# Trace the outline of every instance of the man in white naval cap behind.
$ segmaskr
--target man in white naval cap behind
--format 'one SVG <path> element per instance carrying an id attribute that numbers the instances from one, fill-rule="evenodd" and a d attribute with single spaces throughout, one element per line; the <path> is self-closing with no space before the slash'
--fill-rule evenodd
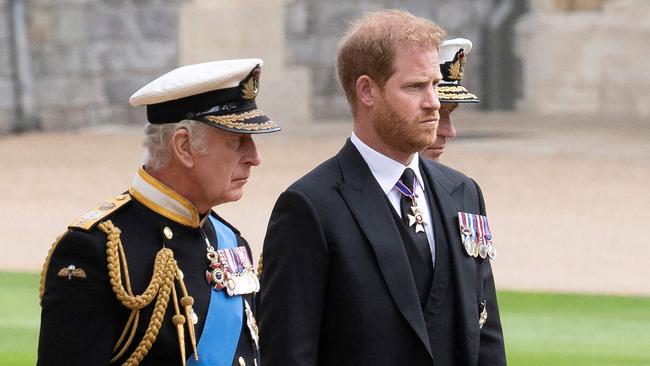
<path id="1" fill-rule="evenodd" d="M 258 109 L 256 103 L 262 59 L 242 59 L 210 62 L 178 68 L 154 80 L 136 92 L 129 101 L 134 106 L 146 105 L 148 122 L 144 136 L 145 160 L 127 191 L 100 204 L 74 221 L 52 247 L 43 268 L 40 291 L 42 311 L 37 365 L 259 365 L 257 325 L 253 316 L 253 295 L 259 288 L 249 247 L 238 231 L 213 211 L 211 207 L 240 199 L 252 167 L 262 163 L 251 134 L 276 132 L 280 128 Z"/>
<path id="2" fill-rule="evenodd" d="M 448 142 L 456 136 L 456 131 L 452 121 L 451 114 L 458 108 L 459 104 L 474 103 L 479 103 L 480 99 L 474 94 L 468 91 L 461 83 L 464 71 L 464 66 L 467 56 L 472 48 L 472 41 L 462 38 L 457 38 L 445 41 L 440 45 L 439 57 L 440 69 L 443 77 L 441 81 L 438 85 L 438 98 L 441 104 L 439 112 L 440 118 L 437 131 L 437 137 L 435 143 L 427 147 L 421 154 L 423 156 L 433 160 L 438 160 L 443 153 Z"/>

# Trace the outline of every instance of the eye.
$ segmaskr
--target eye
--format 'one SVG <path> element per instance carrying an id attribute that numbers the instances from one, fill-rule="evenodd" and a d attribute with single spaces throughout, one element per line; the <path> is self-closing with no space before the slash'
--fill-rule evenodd
<path id="1" fill-rule="evenodd" d="M 409 89 L 416 90 L 426 89 L 428 84 L 423 82 L 420 82 L 416 83 L 408 84 L 407 87 Z"/>

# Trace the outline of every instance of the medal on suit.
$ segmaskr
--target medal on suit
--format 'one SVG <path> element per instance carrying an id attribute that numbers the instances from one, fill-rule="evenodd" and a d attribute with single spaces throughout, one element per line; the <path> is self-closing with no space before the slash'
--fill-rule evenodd
<path id="1" fill-rule="evenodd" d="M 496 250 L 492 242 L 492 235 L 489 226 L 488 219 L 486 216 L 482 216 L 478 215 L 481 228 L 481 236 L 483 240 L 484 244 L 485 255 L 481 255 L 482 259 L 488 257 L 493 260 L 495 260 L 497 255 Z"/>
<path id="2" fill-rule="evenodd" d="M 425 232 L 424 226 L 427 225 L 422 214 L 419 210 L 416 199 L 415 193 L 410 190 L 403 182 L 397 181 L 395 188 L 403 195 L 411 200 L 411 214 L 407 214 L 408 222 L 408 226 L 411 227 L 415 226 L 415 233 L 421 232 Z"/>
<path id="3" fill-rule="evenodd" d="M 241 295 L 256 292 L 260 289 L 259 281 L 254 272 L 252 262 L 245 247 L 239 247 L 215 250 L 209 242 L 208 238 L 205 238 L 207 249 L 207 257 L 210 262 L 206 275 L 206 280 L 216 291 L 225 289 L 229 296 Z"/>
<path id="4" fill-rule="evenodd" d="M 461 227 L 461 235 L 463 246 L 466 252 L 469 256 L 473 256 L 473 244 L 472 240 L 471 231 L 466 228 Z"/>
<path id="5" fill-rule="evenodd" d="M 458 212 L 458 218 L 462 244 L 467 254 L 473 257 L 479 257 L 483 259 L 488 257 L 493 260 L 496 259 L 497 253 L 492 241 L 492 235 L 489 226 L 489 222 L 486 216 L 468 213 Z"/>

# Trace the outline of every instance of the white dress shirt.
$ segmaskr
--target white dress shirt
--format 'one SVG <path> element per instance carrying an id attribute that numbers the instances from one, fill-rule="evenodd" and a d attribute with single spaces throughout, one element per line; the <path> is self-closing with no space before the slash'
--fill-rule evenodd
<path id="1" fill-rule="evenodd" d="M 393 207 L 400 217 L 402 216 L 400 205 L 401 194 L 394 186 L 400 178 L 407 167 L 412 169 L 415 173 L 416 181 L 414 184 L 417 205 L 423 217 L 426 224 L 424 227 L 429 244 L 433 263 L 435 264 L 435 242 L 430 210 L 426 200 L 423 181 L 419 167 L 419 157 L 417 153 L 408 166 L 406 166 L 376 151 L 359 139 L 353 132 L 351 136 L 351 141 L 368 165 L 372 174 L 388 198 Z"/>

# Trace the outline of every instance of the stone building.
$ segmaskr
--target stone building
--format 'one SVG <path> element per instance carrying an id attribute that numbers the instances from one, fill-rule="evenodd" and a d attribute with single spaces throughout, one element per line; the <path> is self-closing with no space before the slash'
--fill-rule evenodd
<path id="1" fill-rule="evenodd" d="M 523 97 L 518 104 L 519 108 L 547 114 L 583 114 L 605 116 L 622 116 L 634 118 L 650 118 L 650 58 L 646 55 L 650 41 L 650 2 L 645 0 L 532 0 L 533 11 L 520 19 L 516 29 L 516 52 L 524 61 Z"/>
<path id="2" fill-rule="evenodd" d="M 111 123 L 115 124 L 142 123 L 145 114 L 128 106 L 128 96 L 145 82 L 177 65 L 178 7 L 181 0 L 0 0 L 0 63 L 0 132 L 7 132 L 26 129 L 37 126 L 44 130 L 76 129 L 80 127 Z M 22 23 L 27 51 L 22 54 L 16 40 Z M 17 69 L 25 64 L 29 68 L 24 79 L 18 78 Z M 16 6 L 24 6 L 24 18 L 16 17 Z"/>
<path id="3" fill-rule="evenodd" d="M 624 111 L 639 116 L 649 116 L 650 78 L 648 60 L 643 53 L 650 35 L 650 2 L 643 0 L 295 0 L 0 0 L 0 95 L 0 133 L 27 130 L 36 127 L 46 130 L 59 130 L 106 124 L 142 124 L 145 118 L 142 109 L 133 109 L 127 104 L 128 97 L 145 82 L 178 65 L 227 58 L 262 57 L 265 61 L 259 105 L 285 127 L 349 119 L 349 109 L 336 79 L 335 64 L 336 45 L 350 20 L 365 11 L 387 8 L 402 8 L 435 21 L 447 29 L 449 37 L 470 38 L 475 43 L 466 67 L 464 84 L 481 96 L 482 105 L 471 107 L 491 110 L 519 108 L 542 113 L 595 113 Z M 24 6 L 22 19 L 15 9 L 20 3 Z"/>

